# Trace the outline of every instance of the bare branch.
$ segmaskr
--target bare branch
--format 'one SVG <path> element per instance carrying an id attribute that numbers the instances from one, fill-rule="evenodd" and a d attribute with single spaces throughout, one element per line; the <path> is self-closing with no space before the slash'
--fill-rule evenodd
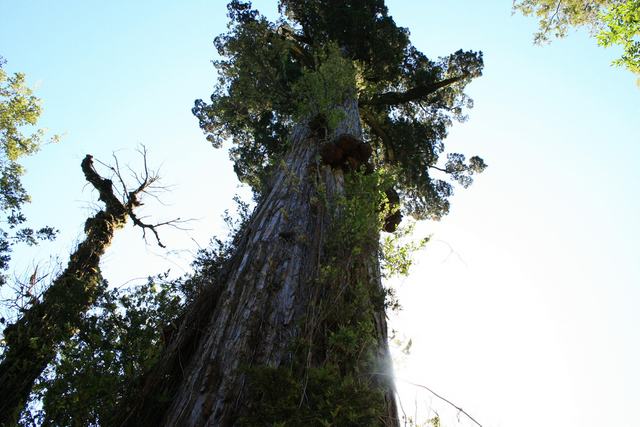
<path id="1" fill-rule="evenodd" d="M 157 228 L 164 225 L 170 225 L 175 227 L 177 223 L 183 222 L 179 218 L 161 223 L 153 224 L 146 223 L 134 213 L 134 209 L 143 205 L 140 198 L 144 193 L 156 198 L 158 197 L 150 193 L 151 190 L 155 189 L 154 184 L 158 182 L 160 178 L 159 175 L 149 170 L 147 159 L 148 150 L 143 144 L 139 150 L 143 160 L 143 171 L 140 173 L 135 172 L 132 168 L 127 165 L 127 167 L 137 182 L 137 188 L 130 190 L 127 185 L 122 175 L 118 157 L 114 154 L 115 167 L 99 162 L 109 169 L 118 180 L 122 186 L 122 191 L 121 200 L 113 194 L 113 190 L 112 181 L 101 177 L 93 167 L 93 157 L 88 154 L 83 163 L 83 170 L 88 181 L 99 191 L 100 195 L 99 199 L 107 203 L 109 209 L 117 208 L 119 212 L 124 212 L 133 222 L 135 226 L 142 228 L 143 232 L 143 237 L 146 241 L 146 234 L 147 230 L 151 231 L 160 247 L 167 248 L 160 240 Z"/>
<path id="2" fill-rule="evenodd" d="M 460 407 L 456 406 L 455 404 L 443 397 L 439 395 L 429 388 L 423 385 L 414 383 L 406 380 L 401 380 L 403 381 L 414 386 L 424 388 L 438 398 L 452 406 L 461 413 L 463 414 L 480 427 L 482 427 L 482 425 L 478 422 L 470 415 Z"/>
<path id="3" fill-rule="evenodd" d="M 463 414 L 467 417 L 473 422 L 480 427 L 483 426 L 470 415 L 460 407 L 459 407 L 447 399 L 439 395 L 429 388 L 423 385 L 414 383 L 410 381 L 399 378 L 389 374 L 381 373 L 373 373 L 373 375 L 380 375 L 389 377 L 394 379 L 399 380 L 414 386 L 426 389 L 428 391 L 436 397 L 447 403 Z"/>
<path id="4" fill-rule="evenodd" d="M 129 216 L 135 224 L 143 229 L 143 237 L 146 241 L 146 231 L 147 229 L 151 230 L 154 235 L 159 246 L 163 248 L 167 248 L 161 241 L 157 232 L 156 228 L 162 226 L 167 225 L 176 226 L 173 224 L 184 222 L 186 221 L 180 221 L 180 218 L 160 223 L 155 224 L 153 225 L 144 223 L 131 212 L 130 211 Z"/>

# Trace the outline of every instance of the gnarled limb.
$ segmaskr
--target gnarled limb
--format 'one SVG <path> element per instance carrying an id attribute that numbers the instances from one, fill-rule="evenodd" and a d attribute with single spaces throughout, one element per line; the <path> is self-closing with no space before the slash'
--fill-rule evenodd
<path id="1" fill-rule="evenodd" d="M 387 159 L 391 164 L 395 164 L 396 160 L 395 155 L 391 141 L 388 135 L 380 125 L 373 115 L 364 108 L 360 107 L 359 110 L 361 116 L 365 123 L 372 129 L 374 133 L 380 137 L 382 141 L 384 146 Z"/>
<path id="2" fill-rule="evenodd" d="M 398 105 L 418 100 L 440 89 L 451 85 L 469 76 L 462 75 L 460 76 L 447 79 L 427 85 L 420 85 L 408 90 L 404 92 L 387 92 L 369 99 L 362 99 L 358 101 L 358 106 L 371 105 Z"/>
<path id="3" fill-rule="evenodd" d="M 33 305 L 14 323 L 7 326 L 4 331 L 5 348 L 0 365 L 0 426 L 14 426 L 27 402 L 34 383 L 49 363 L 54 359 L 58 345 L 71 337 L 79 325 L 82 316 L 91 306 L 97 296 L 98 285 L 102 280 L 99 268 L 100 259 L 112 242 L 115 231 L 124 227 L 128 217 L 145 230 L 150 228 L 158 239 L 156 227 L 164 224 L 150 225 L 144 223 L 137 218 L 132 210 L 139 205 L 138 196 L 148 191 L 151 185 L 159 179 L 156 175 L 150 176 L 145 162 L 145 174 L 136 190 L 127 193 L 125 186 L 126 201 L 122 202 L 114 193 L 113 181 L 100 176 L 95 169 L 92 156 L 88 155 L 82 160 L 81 167 L 86 179 L 99 193 L 99 199 L 107 206 L 85 222 L 86 237 L 71 256 L 66 268 L 62 273 L 42 295 L 40 299 L 34 299 Z M 118 177 L 122 181 L 118 170 L 112 168 Z"/>

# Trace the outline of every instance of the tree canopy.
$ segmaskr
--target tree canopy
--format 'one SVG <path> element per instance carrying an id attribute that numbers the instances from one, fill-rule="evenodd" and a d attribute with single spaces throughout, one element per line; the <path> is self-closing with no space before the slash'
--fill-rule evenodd
<path id="1" fill-rule="evenodd" d="M 44 227 L 37 231 L 25 227 L 18 229 L 27 220 L 22 211 L 22 206 L 30 201 L 30 197 L 22 185 L 21 178 L 26 171 L 19 162 L 22 158 L 35 154 L 45 142 L 44 137 L 46 129 L 39 129 L 29 136 L 23 135 L 20 128 L 24 126 L 35 126 L 41 114 L 41 100 L 33 95 L 33 89 L 25 86 L 25 75 L 19 72 L 10 77 L 1 67 L 7 62 L 0 55 L 0 209 L 6 216 L 6 223 L 9 230 L 0 227 L 0 270 L 6 270 L 9 266 L 11 246 L 17 242 L 25 242 L 31 245 L 36 244 L 38 239 L 54 239 L 56 232 L 52 227 Z M 54 136 L 47 142 L 57 142 L 60 137 Z M 0 284 L 4 284 L 4 277 L 0 274 Z"/>
<path id="2" fill-rule="evenodd" d="M 552 35 L 557 38 L 563 38 L 567 36 L 567 32 L 570 27 L 585 27 L 591 35 L 595 36 L 599 45 L 605 47 L 620 45 L 624 50 L 623 56 L 612 63 L 617 66 L 623 66 L 636 74 L 640 75 L 640 8 L 640 1 L 636 0 L 513 0 L 513 11 L 519 11 L 526 16 L 535 16 L 539 21 L 539 32 L 534 35 L 534 44 L 549 43 Z M 640 87 L 640 76 L 637 81 Z"/>
<path id="3" fill-rule="evenodd" d="M 227 137 L 235 142 L 230 151 L 236 173 L 241 181 L 250 185 L 256 194 L 260 194 L 277 159 L 287 150 L 289 134 L 298 121 L 309 119 L 323 108 L 309 108 L 308 88 L 314 85 L 334 86 L 345 79 L 355 80 L 360 115 L 365 127 L 365 140 L 372 147 L 374 166 L 392 171 L 397 175 L 397 188 L 407 213 L 417 218 L 439 219 L 449 211 L 448 197 L 453 195 L 452 183 L 432 176 L 435 170 L 443 171 L 465 188 L 472 182 L 471 174 L 482 172 L 487 165 L 477 156 L 467 162 L 463 154 L 449 154 L 445 167 L 435 167 L 444 150 L 443 141 L 453 120 L 464 121 L 463 108 L 472 106 L 472 101 L 463 91 L 472 79 L 481 75 L 483 64 L 481 52 L 459 51 L 436 60 L 429 59 L 410 43 L 408 30 L 395 24 L 382 0 L 330 0 L 320 1 L 282 0 L 279 4 L 281 19 L 271 22 L 251 8 L 251 3 L 234 0 L 229 3 L 230 31 L 215 39 L 215 46 L 223 59 L 215 62 L 220 78 L 209 103 L 197 99 L 193 112 L 199 118 L 201 127 L 215 147 L 220 147 Z M 325 99 L 326 104 L 339 104 L 341 99 Z M 324 127 L 328 118 L 319 117 L 318 127 Z M 332 66 L 322 66 L 332 61 Z"/>

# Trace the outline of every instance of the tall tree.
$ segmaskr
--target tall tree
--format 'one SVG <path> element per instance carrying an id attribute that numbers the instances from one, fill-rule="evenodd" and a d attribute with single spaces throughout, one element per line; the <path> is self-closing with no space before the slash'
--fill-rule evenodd
<path id="1" fill-rule="evenodd" d="M 98 191 L 100 199 L 106 206 L 85 222 L 86 237 L 72 254 L 66 268 L 41 295 L 34 295 L 31 303 L 14 322 L 7 325 L 3 332 L 3 351 L 0 355 L 0 427 L 15 426 L 23 409 L 26 405 L 34 383 L 56 356 L 59 344 L 70 339 L 82 323 L 83 315 L 93 305 L 100 293 L 102 282 L 99 265 L 101 257 L 112 242 L 115 231 L 123 228 L 129 218 L 138 226 L 153 233 L 157 239 L 156 225 L 145 224 L 135 215 L 134 210 L 141 205 L 140 197 L 150 190 L 159 177 L 147 170 L 145 154 L 145 170 L 139 179 L 137 188 L 128 190 L 116 168 L 116 176 L 122 184 L 122 201 L 118 197 L 111 179 L 101 177 L 95 169 L 92 155 L 87 155 L 81 164 L 86 180 Z"/>
<path id="2" fill-rule="evenodd" d="M 539 32 L 535 34 L 534 43 L 538 44 L 550 42 L 551 34 L 557 38 L 565 38 L 570 27 L 586 27 L 590 34 L 596 38 L 599 45 L 605 47 L 619 44 L 624 50 L 623 56 L 612 63 L 617 66 L 623 66 L 635 74 L 640 75 L 640 22 L 640 1 L 636 0 L 513 0 L 513 11 L 519 11 L 526 16 L 534 16 L 539 19 Z M 640 87 L 640 76 L 636 82 Z"/>
<path id="3" fill-rule="evenodd" d="M 447 213 L 454 185 L 433 175 L 445 173 L 465 188 L 486 166 L 481 158 L 449 153 L 445 166 L 435 166 L 444 150 L 443 141 L 453 120 L 465 120 L 461 110 L 472 105 L 463 88 L 482 71 L 482 53 L 460 51 L 433 62 L 409 43 L 409 31 L 394 24 L 382 0 L 280 0 L 281 20 L 271 23 L 248 4 L 237 0 L 229 2 L 230 31 L 214 41 L 223 60 L 216 63 L 221 77 L 209 104 L 198 99 L 193 110 L 212 145 L 219 148 L 227 137 L 235 143 L 230 151 L 239 179 L 253 188 L 258 205 L 234 242 L 234 248 L 226 264 L 210 276 L 160 360 L 132 398 L 126 402 L 116 425 L 178 425 L 221 426 L 244 425 L 398 425 L 387 338 L 385 288 L 381 285 L 378 242 L 381 228 L 393 232 L 403 213 L 421 219 L 438 219 Z"/>

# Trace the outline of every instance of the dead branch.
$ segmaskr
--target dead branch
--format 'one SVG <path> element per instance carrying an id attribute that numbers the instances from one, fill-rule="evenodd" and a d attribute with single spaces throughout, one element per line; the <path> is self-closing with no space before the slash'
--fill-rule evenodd
<path id="1" fill-rule="evenodd" d="M 143 239 L 146 239 L 146 234 L 147 230 L 151 231 L 160 247 L 167 248 L 161 241 L 157 228 L 166 225 L 176 226 L 180 222 L 180 218 L 164 222 L 153 224 L 146 223 L 134 213 L 135 208 L 143 205 L 142 201 L 143 195 L 151 195 L 155 197 L 151 192 L 159 188 L 155 185 L 161 178 L 156 172 L 151 171 L 148 166 L 147 157 L 148 150 L 142 145 L 140 150 L 143 160 L 143 171 L 139 174 L 127 165 L 127 167 L 134 177 L 137 182 L 137 188 L 131 189 L 128 187 L 121 171 L 119 161 L 116 155 L 113 154 L 115 165 L 109 165 L 99 162 L 111 171 L 113 175 L 119 182 L 122 188 L 121 193 L 121 199 L 115 196 L 111 180 L 100 177 L 93 167 L 92 156 L 88 155 L 83 162 L 83 170 L 87 179 L 98 191 L 100 195 L 100 200 L 110 200 L 116 206 L 123 210 L 132 221 L 134 225 L 140 227 L 143 232 Z M 88 172 L 91 176 L 91 181 L 87 175 Z"/>
<path id="2" fill-rule="evenodd" d="M 411 381 L 403 380 L 405 382 L 409 384 L 414 386 L 423 388 L 430 392 L 431 393 L 436 397 L 447 403 L 463 414 L 467 417 L 473 422 L 480 427 L 482 427 L 482 425 L 478 422 L 470 415 L 460 407 L 459 407 L 450 401 L 443 397 L 439 395 L 429 388 L 423 385 L 410 382 Z"/>

